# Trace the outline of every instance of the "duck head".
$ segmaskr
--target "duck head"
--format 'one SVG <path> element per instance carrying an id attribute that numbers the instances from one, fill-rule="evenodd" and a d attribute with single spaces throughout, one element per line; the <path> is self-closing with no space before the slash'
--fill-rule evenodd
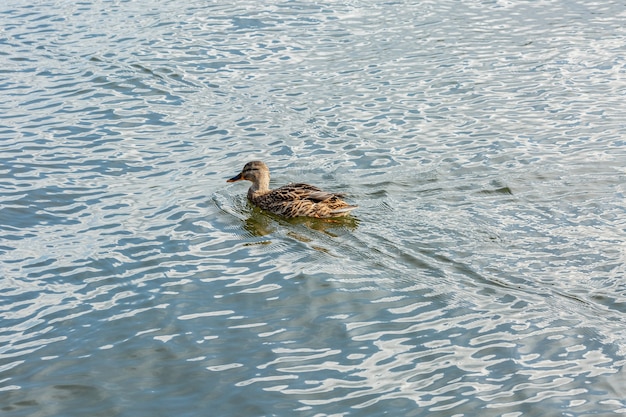
<path id="1" fill-rule="evenodd" d="M 247 163 L 239 174 L 234 177 L 227 180 L 227 182 L 235 182 L 243 180 L 251 181 L 253 185 L 259 188 L 265 188 L 269 187 L 269 170 L 266 164 L 261 161 L 252 161 Z"/>

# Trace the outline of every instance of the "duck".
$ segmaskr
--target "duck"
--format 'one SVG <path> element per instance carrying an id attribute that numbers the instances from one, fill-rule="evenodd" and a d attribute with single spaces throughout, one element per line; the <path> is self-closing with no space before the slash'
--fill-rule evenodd
<path id="1" fill-rule="evenodd" d="M 253 182 L 248 190 L 247 197 L 251 203 L 262 209 L 286 218 L 302 217 L 323 218 L 343 217 L 348 215 L 359 206 L 349 204 L 342 200 L 343 194 L 324 191 L 317 187 L 303 183 L 291 183 L 275 189 L 269 189 L 270 177 L 270 170 L 263 161 L 251 161 L 246 163 L 241 172 L 232 178 L 228 179 L 227 182 L 234 182 L 245 180 Z"/>

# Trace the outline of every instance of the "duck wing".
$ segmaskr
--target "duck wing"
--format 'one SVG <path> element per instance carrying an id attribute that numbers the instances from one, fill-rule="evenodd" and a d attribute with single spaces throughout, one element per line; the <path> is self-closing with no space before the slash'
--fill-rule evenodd
<path id="1" fill-rule="evenodd" d="M 293 184 L 289 184 L 276 189 L 272 190 L 272 194 L 274 194 L 282 200 L 309 200 L 313 202 L 322 202 L 333 198 L 334 197 L 341 198 L 342 194 L 328 192 L 324 191 L 317 187 L 303 183 L 297 183 Z"/>

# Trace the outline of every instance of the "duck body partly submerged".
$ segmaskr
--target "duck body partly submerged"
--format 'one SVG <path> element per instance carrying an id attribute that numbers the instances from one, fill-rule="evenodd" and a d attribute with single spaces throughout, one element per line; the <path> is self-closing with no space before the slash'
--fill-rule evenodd
<path id="1" fill-rule="evenodd" d="M 329 218 L 346 216 L 358 206 L 348 204 L 342 200 L 342 194 L 323 191 L 317 187 L 303 183 L 290 184 L 274 189 L 269 189 L 270 176 L 268 167 L 262 161 L 252 161 L 247 163 L 240 174 L 226 181 L 231 182 L 246 180 L 253 182 L 247 193 L 248 199 L 255 205 L 278 215 L 290 218 L 301 216 L 319 218 Z"/>

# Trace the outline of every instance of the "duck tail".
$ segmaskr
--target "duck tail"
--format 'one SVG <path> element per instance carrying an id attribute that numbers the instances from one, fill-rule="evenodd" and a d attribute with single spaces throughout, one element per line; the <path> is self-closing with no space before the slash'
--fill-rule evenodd
<path id="1" fill-rule="evenodd" d="M 359 207 L 355 205 L 350 205 L 348 206 L 343 207 L 330 211 L 330 214 L 335 215 L 344 215 Z"/>

